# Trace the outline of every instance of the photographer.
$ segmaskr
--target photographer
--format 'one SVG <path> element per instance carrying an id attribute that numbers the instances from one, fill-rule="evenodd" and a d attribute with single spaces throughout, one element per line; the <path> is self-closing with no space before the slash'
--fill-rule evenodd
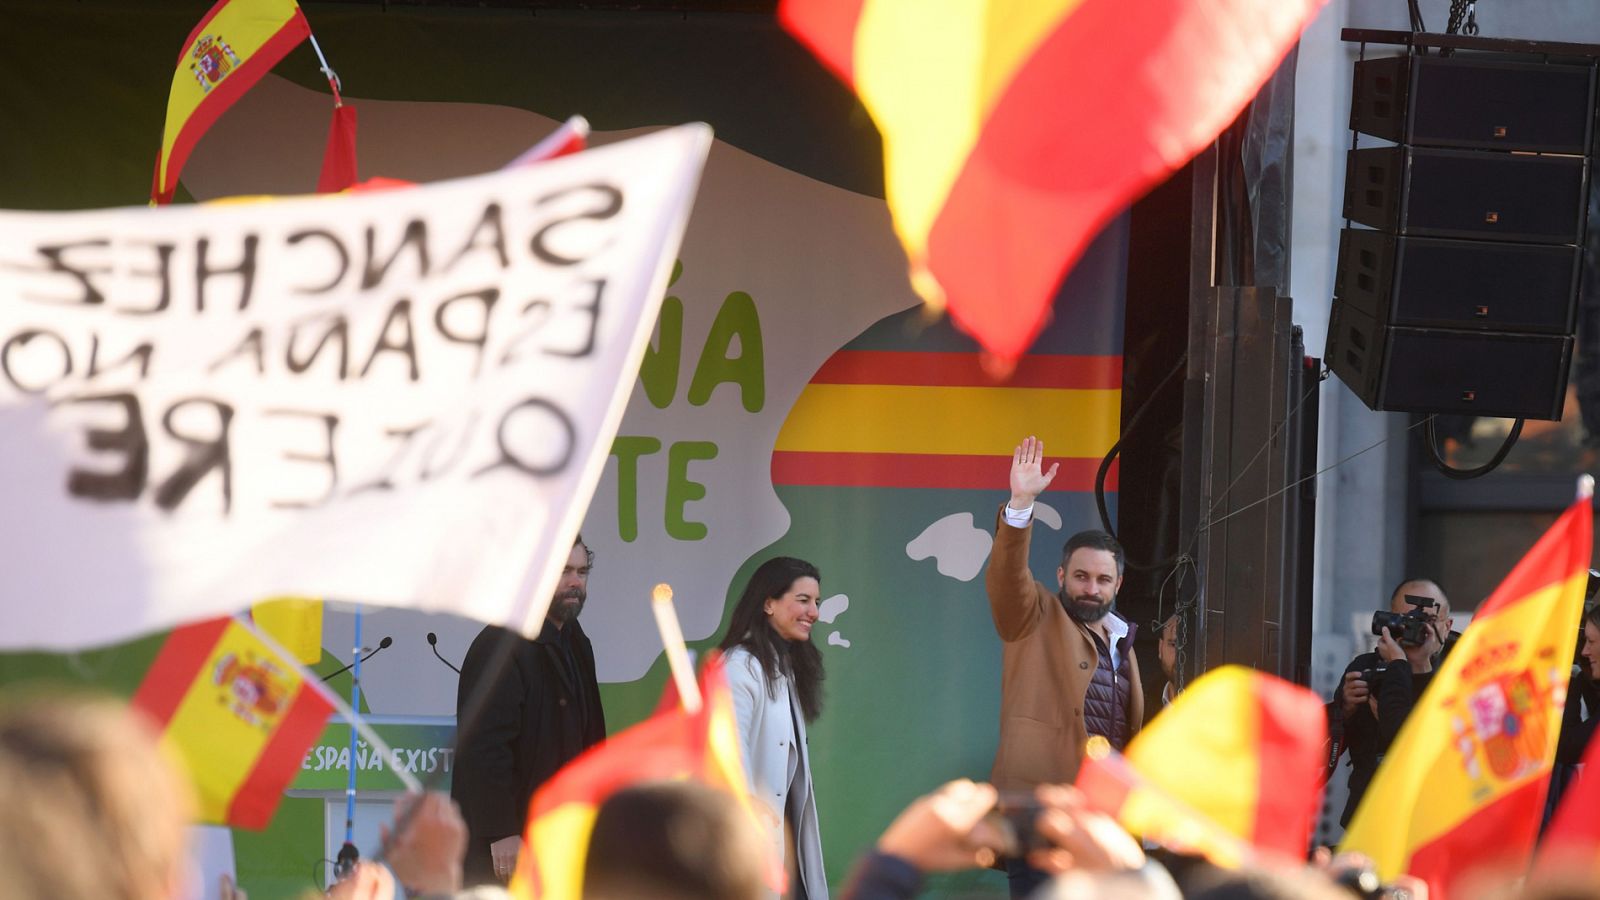
<path id="1" fill-rule="evenodd" d="M 1342 716 L 1342 746 L 1350 752 L 1349 798 L 1339 822 L 1347 826 L 1387 750 L 1432 677 L 1435 668 L 1454 642 L 1448 599 L 1438 585 L 1426 579 L 1413 579 L 1400 583 L 1392 593 L 1389 607 L 1394 628 L 1382 627 L 1376 652 L 1358 655 L 1348 666 L 1333 702 L 1333 711 Z"/>

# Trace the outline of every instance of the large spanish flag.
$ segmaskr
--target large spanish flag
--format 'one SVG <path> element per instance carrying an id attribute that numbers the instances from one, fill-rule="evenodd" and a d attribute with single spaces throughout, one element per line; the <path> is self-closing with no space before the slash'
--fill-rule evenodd
<path id="1" fill-rule="evenodd" d="M 1299 860 L 1308 852 L 1316 812 L 1320 802 L 1326 720 L 1323 703 L 1315 693 L 1270 675 L 1234 664 L 1209 671 L 1190 685 L 1125 748 L 1128 761 L 1145 779 L 1261 852 Z"/>
<path id="2" fill-rule="evenodd" d="M 200 821 L 260 830 L 270 822 L 285 789 L 301 766 L 305 752 L 323 731 L 333 706 L 289 664 L 282 662 L 249 628 L 229 617 L 182 627 L 171 633 L 133 698 L 132 705 L 149 715 L 160 729 L 162 745 L 184 763 L 197 789 Z"/>
<path id="3" fill-rule="evenodd" d="M 309 26 L 295 0 L 219 0 L 196 25 L 181 50 L 171 84 L 161 147 L 156 163 L 152 189 L 152 203 L 170 204 L 177 187 L 181 170 L 197 142 L 228 107 L 232 105 L 310 33 Z"/>
<path id="4" fill-rule="evenodd" d="M 1385 757 L 1351 823 L 1341 848 L 1369 854 L 1385 881 L 1405 872 L 1425 880 L 1436 895 L 1449 898 L 1452 888 L 1481 865 L 1521 869 L 1529 860 L 1540 823 L 1570 671 L 1572 632 L 1580 618 L 1591 552 L 1592 510 L 1588 488 L 1518 564 L 1482 606 L 1415 706 Z"/>
<path id="5" fill-rule="evenodd" d="M 1005 360 L 1020 356 L 1043 325 L 1058 283 L 1098 231 L 1126 205 L 1200 150 L 1237 116 L 1296 40 L 1323 0 L 830 0 L 784 0 L 779 12 L 785 27 L 855 89 L 883 136 L 887 201 L 910 261 L 913 286 L 932 304 L 947 304 L 952 319 Z"/>
<path id="6" fill-rule="evenodd" d="M 647 781 L 694 779 L 732 794 L 749 814 L 750 828 L 761 828 L 748 792 L 740 752 L 734 708 L 719 654 L 709 655 L 701 674 L 702 707 L 692 714 L 678 704 L 666 704 L 652 717 L 616 735 L 571 762 L 536 792 L 529 809 L 524 845 L 510 888 L 513 897 L 546 900 L 578 900 L 583 894 L 582 879 L 590 834 L 600 805 L 613 792 Z M 773 877 L 781 882 L 781 861 L 774 862 Z"/>

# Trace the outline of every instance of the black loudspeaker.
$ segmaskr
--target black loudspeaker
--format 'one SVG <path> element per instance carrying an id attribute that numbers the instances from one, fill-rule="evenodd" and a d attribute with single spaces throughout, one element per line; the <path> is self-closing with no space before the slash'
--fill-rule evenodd
<path id="1" fill-rule="evenodd" d="M 1377 231 L 1346 228 L 1341 235 L 1334 295 L 1382 326 L 1425 327 L 1558 334 L 1573 332 L 1580 258 L 1577 246 L 1485 242 L 1399 236 Z"/>
<path id="2" fill-rule="evenodd" d="M 1407 147 L 1401 146 L 1352 150 L 1347 157 L 1344 213 L 1347 218 L 1378 229 L 1408 235 L 1575 245 L 1581 238 L 1586 208 L 1587 161 L 1584 157 L 1531 155 Z"/>
<path id="3" fill-rule="evenodd" d="M 1455 56 L 1405 56 L 1365 60 L 1356 64 L 1350 129 L 1395 142 L 1422 146 L 1525 151 L 1582 155 L 1590 151 L 1594 73 L 1590 66 L 1521 62 L 1489 57 L 1459 55 Z"/>
<path id="4" fill-rule="evenodd" d="M 1381 410 L 1559 420 L 1566 389 L 1573 342 L 1570 335 L 1542 335 L 1425 328 L 1385 327 L 1346 301 L 1335 300 L 1330 318 L 1326 360 L 1333 370 L 1370 408 Z"/>
<path id="5" fill-rule="evenodd" d="M 1588 215 L 1589 163 L 1594 148 L 1595 65 L 1552 63 L 1502 52 L 1458 53 L 1447 57 L 1419 55 L 1361 61 L 1356 67 L 1350 121 L 1352 130 L 1396 142 L 1395 146 L 1352 149 L 1347 157 L 1344 211 L 1348 219 L 1377 230 L 1345 228 L 1341 239 L 1325 361 L 1374 410 L 1560 419 L 1570 364 Z"/>

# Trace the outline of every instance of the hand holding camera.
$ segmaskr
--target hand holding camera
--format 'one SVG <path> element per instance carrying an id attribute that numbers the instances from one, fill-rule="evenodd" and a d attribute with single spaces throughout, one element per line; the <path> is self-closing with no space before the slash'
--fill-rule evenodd
<path id="1" fill-rule="evenodd" d="M 1382 609 L 1374 613 L 1371 626 L 1372 633 L 1380 636 L 1376 649 L 1379 656 L 1387 663 L 1409 660 L 1414 671 L 1428 671 L 1432 666 L 1432 657 L 1440 651 L 1442 644 L 1438 618 L 1442 610 L 1431 597 L 1406 594 L 1403 601 L 1411 607 L 1405 614 Z"/>
<path id="2" fill-rule="evenodd" d="M 1029 857 L 1030 863 L 1041 870 L 1057 874 L 1070 870 L 1093 872 L 1111 872 L 1137 869 L 1145 864 L 1145 855 L 1139 843 L 1112 818 L 1089 808 L 1082 793 L 1071 786 L 1041 785 L 1036 793 L 1044 808 L 1037 820 L 1038 832 L 1048 843 L 1048 848 L 1033 852 Z"/>
<path id="3" fill-rule="evenodd" d="M 1374 611 L 1370 632 L 1388 638 L 1404 647 L 1419 647 L 1430 641 L 1437 642 L 1438 637 L 1435 625 L 1438 609 L 1436 602 L 1431 598 L 1418 595 L 1406 594 L 1403 601 L 1412 608 L 1402 614 L 1387 610 Z"/>
<path id="4" fill-rule="evenodd" d="M 1004 845 L 1002 832 L 990 814 L 995 806 L 997 793 L 992 786 L 963 779 L 950 782 L 914 802 L 901 813 L 883 834 L 877 845 L 880 852 L 901 858 L 922 872 L 951 871 L 992 864 Z"/>
<path id="5" fill-rule="evenodd" d="M 1386 626 L 1379 631 L 1380 637 L 1376 647 L 1377 655 L 1387 663 L 1391 663 L 1401 661 L 1407 658 L 1405 649 L 1396 640 Z M 1421 644 L 1420 640 L 1417 645 Z"/>
<path id="6" fill-rule="evenodd" d="M 1081 792 L 1070 786 L 1042 785 L 1033 793 L 1009 793 L 1001 795 L 994 809 L 986 818 L 1001 837 L 1000 847 L 1003 857 L 1024 859 L 1034 867 L 1048 873 L 1057 874 L 1068 871 L 1105 872 L 1139 868 L 1146 859 L 1139 844 L 1111 818 L 1088 807 Z"/>
<path id="7" fill-rule="evenodd" d="M 1341 695 L 1344 714 L 1348 717 L 1368 701 L 1381 669 L 1368 669 L 1360 671 L 1349 671 L 1344 676 Z"/>

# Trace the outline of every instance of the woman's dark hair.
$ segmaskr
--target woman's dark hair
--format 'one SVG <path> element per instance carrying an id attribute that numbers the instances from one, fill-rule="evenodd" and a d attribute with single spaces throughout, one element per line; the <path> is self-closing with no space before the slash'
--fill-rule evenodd
<path id="1" fill-rule="evenodd" d="M 1591 601 L 1587 606 L 1584 613 L 1584 621 L 1600 629 L 1600 601 Z"/>
<path id="2" fill-rule="evenodd" d="M 810 640 L 792 641 L 783 639 L 768 622 L 764 606 L 767 600 L 784 596 L 798 578 L 809 577 L 821 582 L 819 570 L 809 562 L 789 557 L 775 557 L 761 564 L 752 575 L 734 609 L 727 632 L 718 648 L 724 651 L 743 646 L 760 663 L 766 677 L 769 696 L 776 698 L 778 673 L 785 672 L 793 677 L 805 720 L 812 723 L 820 715 L 822 708 L 822 683 L 825 677 L 820 652 Z"/>

